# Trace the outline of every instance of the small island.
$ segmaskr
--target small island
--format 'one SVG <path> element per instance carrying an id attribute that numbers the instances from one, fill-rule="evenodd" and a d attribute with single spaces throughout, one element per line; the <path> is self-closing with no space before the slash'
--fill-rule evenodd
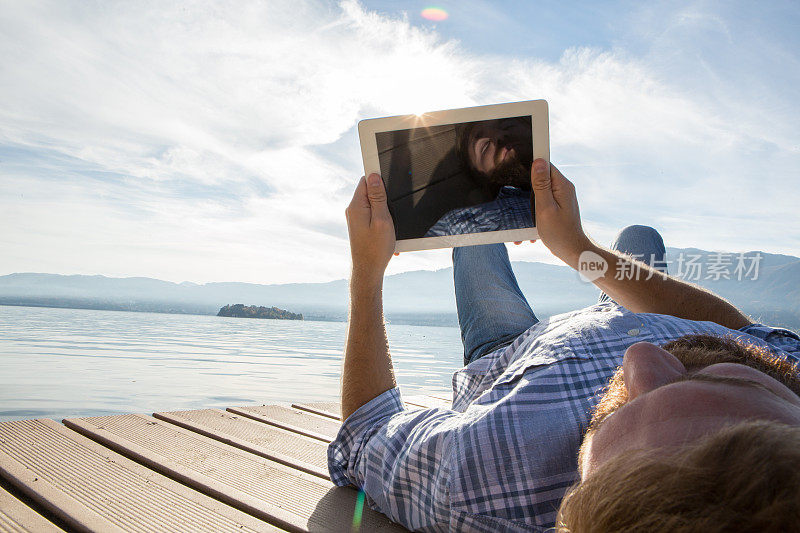
<path id="1" fill-rule="evenodd" d="M 269 308 L 262 306 L 246 306 L 242 304 L 236 304 L 232 305 L 226 305 L 220 309 L 217 316 L 228 317 L 271 319 L 296 320 L 303 320 L 303 315 L 274 307 Z"/>

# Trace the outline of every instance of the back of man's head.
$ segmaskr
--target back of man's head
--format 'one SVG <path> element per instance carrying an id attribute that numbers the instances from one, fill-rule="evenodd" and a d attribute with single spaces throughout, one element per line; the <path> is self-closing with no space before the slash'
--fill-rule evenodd
<path id="1" fill-rule="evenodd" d="M 659 449 L 617 456 L 568 492 L 559 511 L 557 532 L 585 532 L 641 531 L 656 532 L 800 531 L 800 428 L 771 422 L 755 421 L 736 425 L 713 434 L 676 452 Z"/>

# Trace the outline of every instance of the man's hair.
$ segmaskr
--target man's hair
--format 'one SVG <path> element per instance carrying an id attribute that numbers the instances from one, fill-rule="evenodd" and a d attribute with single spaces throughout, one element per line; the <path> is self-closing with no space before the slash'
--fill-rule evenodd
<path id="1" fill-rule="evenodd" d="M 685 447 L 678 453 L 669 454 L 659 449 L 622 454 L 603 465 L 586 480 L 569 491 L 562 502 L 557 521 L 557 532 L 603 532 L 626 531 L 670 532 L 775 531 L 800 531 L 800 427 L 764 421 L 750 421 L 726 428 Z"/>
<path id="2" fill-rule="evenodd" d="M 471 164 L 471 158 L 469 154 L 470 142 L 473 132 L 478 123 L 475 122 L 470 122 L 456 125 L 456 153 L 461 163 L 466 171 L 471 177 L 480 179 L 484 176 Z"/>
<path id="3" fill-rule="evenodd" d="M 480 189 L 490 198 L 495 198 L 503 186 L 500 184 L 491 182 L 488 175 L 478 171 L 472 163 L 470 155 L 470 144 L 473 139 L 473 132 L 478 125 L 475 121 L 463 124 L 456 125 L 456 154 L 465 173 L 475 184 Z"/>

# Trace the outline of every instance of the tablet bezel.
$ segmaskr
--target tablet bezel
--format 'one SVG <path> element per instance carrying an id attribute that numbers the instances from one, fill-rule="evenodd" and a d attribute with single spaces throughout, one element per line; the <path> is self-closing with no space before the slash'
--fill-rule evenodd
<path id="1" fill-rule="evenodd" d="M 527 101 L 488 105 L 423 113 L 419 115 L 406 115 L 362 120 L 358 124 L 358 129 L 365 174 L 380 173 L 380 166 L 377 147 L 376 133 L 399 130 L 523 116 L 531 116 L 533 149 L 534 159 L 541 158 L 549 162 L 549 130 L 548 107 L 546 100 Z M 397 240 L 395 252 L 403 252 L 484 244 L 530 240 L 538 238 L 538 232 L 535 228 L 527 228 L 456 235 Z"/>

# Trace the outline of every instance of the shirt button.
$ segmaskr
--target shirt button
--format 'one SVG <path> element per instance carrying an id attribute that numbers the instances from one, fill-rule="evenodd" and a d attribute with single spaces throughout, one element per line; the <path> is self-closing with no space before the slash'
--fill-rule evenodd
<path id="1" fill-rule="evenodd" d="M 635 336 L 639 335 L 640 331 L 639 329 L 635 328 L 628 330 L 627 333 L 630 336 Z"/>

